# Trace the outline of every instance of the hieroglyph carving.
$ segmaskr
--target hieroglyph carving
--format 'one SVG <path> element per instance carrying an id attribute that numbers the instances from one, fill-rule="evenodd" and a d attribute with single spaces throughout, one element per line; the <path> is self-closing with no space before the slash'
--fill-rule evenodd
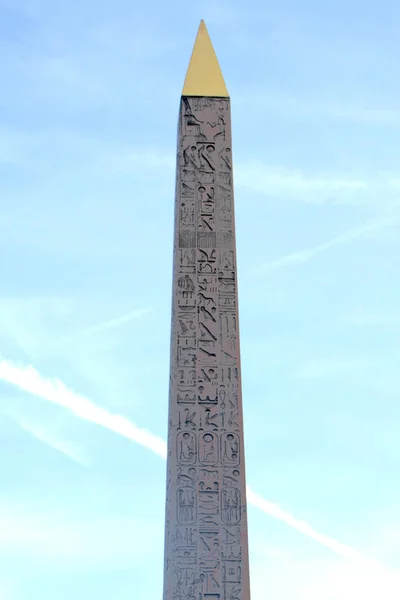
<path id="1" fill-rule="evenodd" d="M 236 257 L 232 176 L 230 115 L 229 99 L 184 97 L 181 104 L 178 149 L 175 225 L 170 390 L 167 481 L 164 600 L 249 600 L 247 525 L 240 371 Z"/>

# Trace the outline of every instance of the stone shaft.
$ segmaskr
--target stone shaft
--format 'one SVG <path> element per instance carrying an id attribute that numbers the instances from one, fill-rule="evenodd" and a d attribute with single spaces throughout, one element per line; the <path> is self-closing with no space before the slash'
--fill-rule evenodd
<path id="1" fill-rule="evenodd" d="M 179 120 L 175 220 L 168 440 L 164 583 L 164 600 L 250 600 L 246 494 L 241 387 L 237 278 L 229 98 L 193 97 L 182 96 Z"/>

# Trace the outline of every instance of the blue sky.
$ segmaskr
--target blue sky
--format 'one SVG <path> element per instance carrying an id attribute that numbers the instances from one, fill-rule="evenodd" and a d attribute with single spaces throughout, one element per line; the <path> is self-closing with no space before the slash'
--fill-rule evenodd
<path id="1" fill-rule="evenodd" d="M 398 600 L 400 596 L 399 376 L 400 348 L 399 228 L 400 224 L 400 83 L 398 73 L 400 7 L 389 1 L 297 2 L 223 1 L 134 3 L 123 0 L 100 4 L 85 0 L 56 3 L 45 0 L 0 0 L 0 406 L 0 600 L 160 599 L 162 587 L 166 439 L 176 128 L 180 93 L 199 21 L 205 18 L 232 98 L 237 234 L 252 593 L 253 600 Z"/>

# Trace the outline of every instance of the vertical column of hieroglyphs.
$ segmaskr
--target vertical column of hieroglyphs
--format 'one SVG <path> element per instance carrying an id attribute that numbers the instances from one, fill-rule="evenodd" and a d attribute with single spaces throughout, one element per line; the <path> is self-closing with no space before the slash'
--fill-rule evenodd
<path id="1" fill-rule="evenodd" d="M 175 225 L 173 313 L 171 341 L 171 368 L 168 448 L 164 600 L 249 600 L 246 511 L 237 296 L 229 100 L 203 97 L 182 97 L 180 115 Z"/>
<path id="2" fill-rule="evenodd" d="M 196 251 L 197 293 L 197 327 L 198 335 L 196 368 L 197 384 L 197 409 L 199 417 L 198 430 L 198 467 L 197 486 L 198 508 L 198 535 L 197 539 L 198 559 L 194 591 L 202 599 L 214 598 L 218 600 L 223 598 L 220 537 L 221 527 L 221 488 L 220 443 L 221 417 L 218 398 L 218 368 L 220 349 L 218 310 L 218 301 L 217 268 L 218 262 L 216 208 L 217 140 L 219 127 L 217 123 L 218 117 L 219 101 L 209 98 L 201 98 L 184 99 L 183 117 L 187 124 L 198 122 L 196 158 L 198 162 L 197 175 L 197 247 Z"/>
<path id="3" fill-rule="evenodd" d="M 165 551 L 164 600 L 183 600 L 187 598 L 190 585 L 194 585 L 197 563 L 197 493 L 196 488 L 197 478 L 198 447 L 196 419 L 197 389 L 196 378 L 197 327 L 196 269 L 196 185 L 197 169 L 194 163 L 184 169 L 185 160 L 182 145 L 188 136 L 182 123 L 182 116 L 180 112 L 178 136 L 177 177 L 176 188 L 173 284 L 169 417 L 167 471 L 167 489 Z"/>
<path id="4" fill-rule="evenodd" d="M 216 185 L 218 263 L 218 304 L 220 347 L 219 370 L 219 405 L 222 417 L 222 425 L 220 435 L 220 461 L 222 472 L 221 511 L 221 570 L 224 595 L 224 600 L 250 600 L 245 472 L 241 384 L 237 277 L 235 227 L 233 189 L 230 105 L 229 100 L 221 100 L 221 113 L 218 120 L 221 130 L 216 149 L 218 157 L 217 162 Z"/>

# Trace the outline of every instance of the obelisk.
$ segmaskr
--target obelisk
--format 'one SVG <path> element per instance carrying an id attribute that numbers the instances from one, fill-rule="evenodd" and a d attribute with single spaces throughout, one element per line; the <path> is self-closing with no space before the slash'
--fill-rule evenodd
<path id="1" fill-rule="evenodd" d="M 230 99 L 206 26 L 201 21 L 184 84 L 179 114 L 175 217 L 168 444 L 164 582 L 164 600 L 250 600 L 244 444 L 242 409 L 236 254 L 232 170 Z"/>

